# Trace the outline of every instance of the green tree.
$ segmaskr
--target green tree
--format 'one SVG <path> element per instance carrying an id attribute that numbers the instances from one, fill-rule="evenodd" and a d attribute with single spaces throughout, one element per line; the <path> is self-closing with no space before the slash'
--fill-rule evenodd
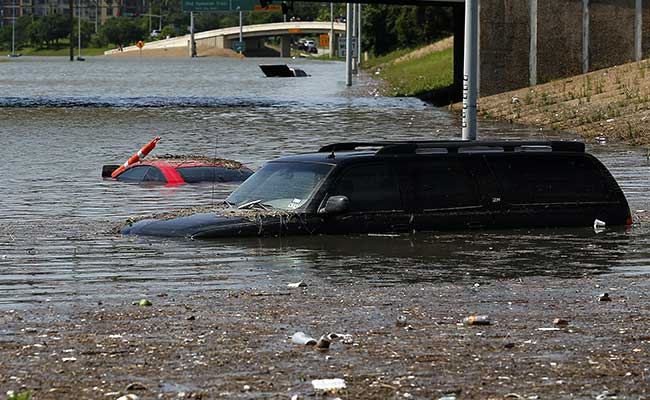
<path id="1" fill-rule="evenodd" d="M 91 42 L 91 39 L 94 33 L 94 24 L 86 20 L 81 20 L 81 37 L 82 47 L 88 47 Z M 77 34 L 78 36 L 78 18 L 74 23 L 73 40 L 76 44 L 78 40 Z"/>
<path id="2" fill-rule="evenodd" d="M 376 55 L 381 55 L 399 48 L 411 47 L 429 43 L 451 34 L 453 25 L 452 7 L 428 6 L 411 6 L 377 5 L 363 5 L 362 17 L 364 48 Z"/>
<path id="3" fill-rule="evenodd" d="M 121 44 L 126 45 L 144 39 L 145 34 L 142 28 L 138 25 L 138 21 L 128 17 L 114 17 L 108 19 L 105 24 L 101 26 L 99 33 L 102 35 L 106 44 L 111 43 L 116 45 Z"/>

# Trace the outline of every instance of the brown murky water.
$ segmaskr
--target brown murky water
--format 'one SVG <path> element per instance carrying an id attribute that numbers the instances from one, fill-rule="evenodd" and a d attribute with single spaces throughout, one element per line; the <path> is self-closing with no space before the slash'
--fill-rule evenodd
<path id="1" fill-rule="evenodd" d="M 200 242 L 122 237 L 109 233 L 112 224 L 126 217 L 181 207 L 210 204 L 224 199 L 234 186 L 147 187 L 101 180 L 101 165 L 121 162 L 154 136 L 163 137 L 154 154 L 187 153 L 234 158 L 254 168 L 274 157 L 313 150 L 326 143 L 349 140 L 458 138 L 459 133 L 457 117 L 412 98 L 400 99 L 374 97 L 374 82 L 363 77 L 350 90 L 344 86 L 344 66 L 340 63 L 288 60 L 313 76 L 302 79 L 264 79 L 255 59 L 106 59 L 89 57 L 85 63 L 71 63 L 63 59 L 24 59 L 0 64 L 0 157 L 2 161 L 0 221 L 0 308 L 32 307 L 39 303 L 73 301 L 124 296 L 134 297 L 153 289 L 169 292 L 262 287 L 278 282 L 308 280 L 310 276 L 327 274 L 333 282 L 359 281 L 372 285 L 390 285 L 400 282 L 482 280 L 527 275 L 577 276 L 615 271 L 646 272 L 650 269 L 649 230 L 644 224 L 627 231 L 611 229 L 597 235 L 590 229 L 451 232 L 390 237 L 311 237 Z M 610 145 L 588 146 L 612 171 L 623 188 L 634 211 L 650 207 L 649 161 L 641 150 Z M 558 133 L 482 123 L 481 138 L 575 138 Z"/>

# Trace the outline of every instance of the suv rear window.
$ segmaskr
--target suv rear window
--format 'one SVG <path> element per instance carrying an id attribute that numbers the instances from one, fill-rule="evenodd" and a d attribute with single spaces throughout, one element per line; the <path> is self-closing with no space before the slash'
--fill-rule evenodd
<path id="1" fill-rule="evenodd" d="M 348 197 L 350 201 L 350 206 L 349 210 L 353 212 L 360 211 L 402 210 L 401 198 L 397 180 L 394 174 L 383 164 L 353 166 L 344 173 L 334 186 L 331 195 L 343 195 Z"/>
<path id="2" fill-rule="evenodd" d="M 496 176 L 502 191 L 504 200 L 513 204 L 584 202 L 593 202 L 606 201 L 608 196 L 607 181 L 601 172 L 599 167 L 592 159 L 585 157 L 557 157 L 530 155 L 525 156 L 505 157 L 487 157 L 488 162 Z"/>

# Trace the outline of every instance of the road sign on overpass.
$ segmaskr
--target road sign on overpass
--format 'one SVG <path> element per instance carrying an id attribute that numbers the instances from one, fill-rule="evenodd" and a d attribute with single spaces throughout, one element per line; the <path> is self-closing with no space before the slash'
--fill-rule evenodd
<path id="1" fill-rule="evenodd" d="M 182 0 L 182 11 L 187 12 L 225 12 L 246 11 L 250 11 L 254 10 L 255 6 L 260 4 L 258 0 Z"/>

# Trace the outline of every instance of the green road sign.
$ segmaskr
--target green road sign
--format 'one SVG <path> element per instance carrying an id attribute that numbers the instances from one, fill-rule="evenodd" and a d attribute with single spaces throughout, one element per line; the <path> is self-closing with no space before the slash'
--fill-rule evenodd
<path id="1" fill-rule="evenodd" d="M 256 5 L 260 5 L 259 0 L 182 0 L 182 11 L 187 12 L 232 12 L 241 10 L 242 11 L 252 11 Z"/>
<path id="2" fill-rule="evenodd" d="M 234 41 L 232 44 L 232 49 L 237 52 L 242 53 L 246 50 L 245 42 L 243 41 Z"/>

